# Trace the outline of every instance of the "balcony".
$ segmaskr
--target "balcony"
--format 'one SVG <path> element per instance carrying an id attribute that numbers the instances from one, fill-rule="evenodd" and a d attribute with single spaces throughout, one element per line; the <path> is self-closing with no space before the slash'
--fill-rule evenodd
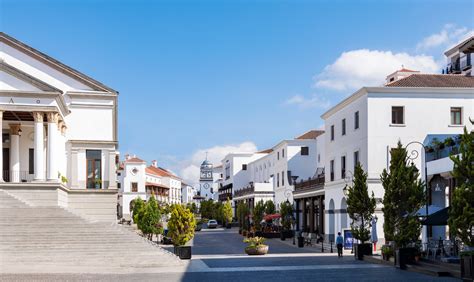
<path id="1" fill-rule="evenodd" d="M 233 199 L 232 194 L 232 192 L 225 192 L 223 193 L 219 193 L 218 201 L 221 202 L 226 202 L 228 198 L 230 200 L 232 200 Z"/>
<path id="2" fill-rule="evenodd" d="M 315 177 L 310 178 L 306 180 L 303 180 L 299 182 L 295 183 L 294 188 L 295 186 L 294 194 L 302 193 L 311 192 L 322 190 L 324 189 L 325 177 L 324 173 L 322 173 Z"/>
<path id="3" fill-rule="evenodd" d="M 460 69 L 463 71 L 470 69 L 472 66 L 472 57 L 473 57 L 472 53 L 471 53 L 464 55 L 460 57 Z"/>
<path id="4" fill-rule="evenodd" d="M 460 61 L 459 59 L 454 62 L 448 63 L 446 69 L 446 74 L 460 74 L 461 72 Z"/>
<path id="5" fill-rule="evenodd" d="M 234 199 L 236 198 L 248 196 L 256 194 L 273 194 L 273 184 L 271 183 L 258 183 L 250 182 L 248 186 L 241 189 L 235 191 L 234 194 Z"/>

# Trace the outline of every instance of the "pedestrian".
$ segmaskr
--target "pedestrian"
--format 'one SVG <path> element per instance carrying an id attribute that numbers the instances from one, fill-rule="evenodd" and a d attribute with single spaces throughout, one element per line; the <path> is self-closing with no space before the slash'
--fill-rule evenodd
<path id="1" fill-rule="evenodd" d="M 338 232 L 338 235 L 336 239 L 336 244 L 338 253 L 338 257 L 342 257 L 343 255 L 342 251 L 343 245 L 343 240 L 344 242 L 342 235 L 341 237 L 341 232 Z"/>

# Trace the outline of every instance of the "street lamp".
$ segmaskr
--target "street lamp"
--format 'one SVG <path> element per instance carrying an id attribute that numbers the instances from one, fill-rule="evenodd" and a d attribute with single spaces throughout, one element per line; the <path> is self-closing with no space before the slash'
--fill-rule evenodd
<path id="1" fill-rule="evenodd" d="M 428 183 L 427 179 L 427 175 L 426 154 L 426 148 L 424 144 L 418 141 L 411 141 L 413 142 L 409 142 L 405 147 L 405 150 L 408 152 L 408 148 L 411 144 L 415 144 L 419 145 L 423 148 L 424 154 L 424 176 L 426 191 L 425 190 L 426 196 L 426 206 L 425 204 L 426 211 L 425 218 L 429 217 L 428 216 L 429 195 Z M 407 155 L 407 162 L 410 161 L 413 166 L 413 161 L 418 158 L 420 154 L 417 150 L 413 150 L 408 154 Z"/>

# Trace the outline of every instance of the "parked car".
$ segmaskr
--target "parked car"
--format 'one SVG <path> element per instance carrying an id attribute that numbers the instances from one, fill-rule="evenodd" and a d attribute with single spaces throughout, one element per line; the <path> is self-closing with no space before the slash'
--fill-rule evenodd
<path id="1" fill-rule="evenodd" d="M 212 219 L 208 221 L 207 226 L 209 228 L 217 228 L 218 224 L 216 220 L 212 220 Z"/>

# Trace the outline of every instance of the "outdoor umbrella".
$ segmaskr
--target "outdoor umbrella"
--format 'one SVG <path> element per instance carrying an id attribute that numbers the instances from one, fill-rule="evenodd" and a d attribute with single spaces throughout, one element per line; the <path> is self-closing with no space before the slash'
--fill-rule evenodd
<path id="1" fill-rule="evenodd" d="M 439 211 L 443 209 L 442 207 L 437 206 L 433 205 L 429 205 L 428 208 L 428 216 Z M 415 214 L 416 216 L 421 217 L 426 217 L 426 206 L 422 206 Z"/>
<path id="2" fill-rule="evenodd" d="M 373 217 L 371 224 L 371 241 L 374 243 L 378 241 L 377 232 L 377 220 L 374 218 Z"/>
<path id="3" fill-rule="evenodd" d="M 275 214 L 271 214 L 264 216 L 264 220 L 267 221 L 279 218 L 281 217 L 281 215 L 277 213 Z"/>
<path id="4" fill-rule="evenodd" d="M 429 215 L 428 216 L 423 222 L 422 220 L 422 225 L 433 226 L 443 226 L 447 225 L 449 207 L 440 210 Z"/>

